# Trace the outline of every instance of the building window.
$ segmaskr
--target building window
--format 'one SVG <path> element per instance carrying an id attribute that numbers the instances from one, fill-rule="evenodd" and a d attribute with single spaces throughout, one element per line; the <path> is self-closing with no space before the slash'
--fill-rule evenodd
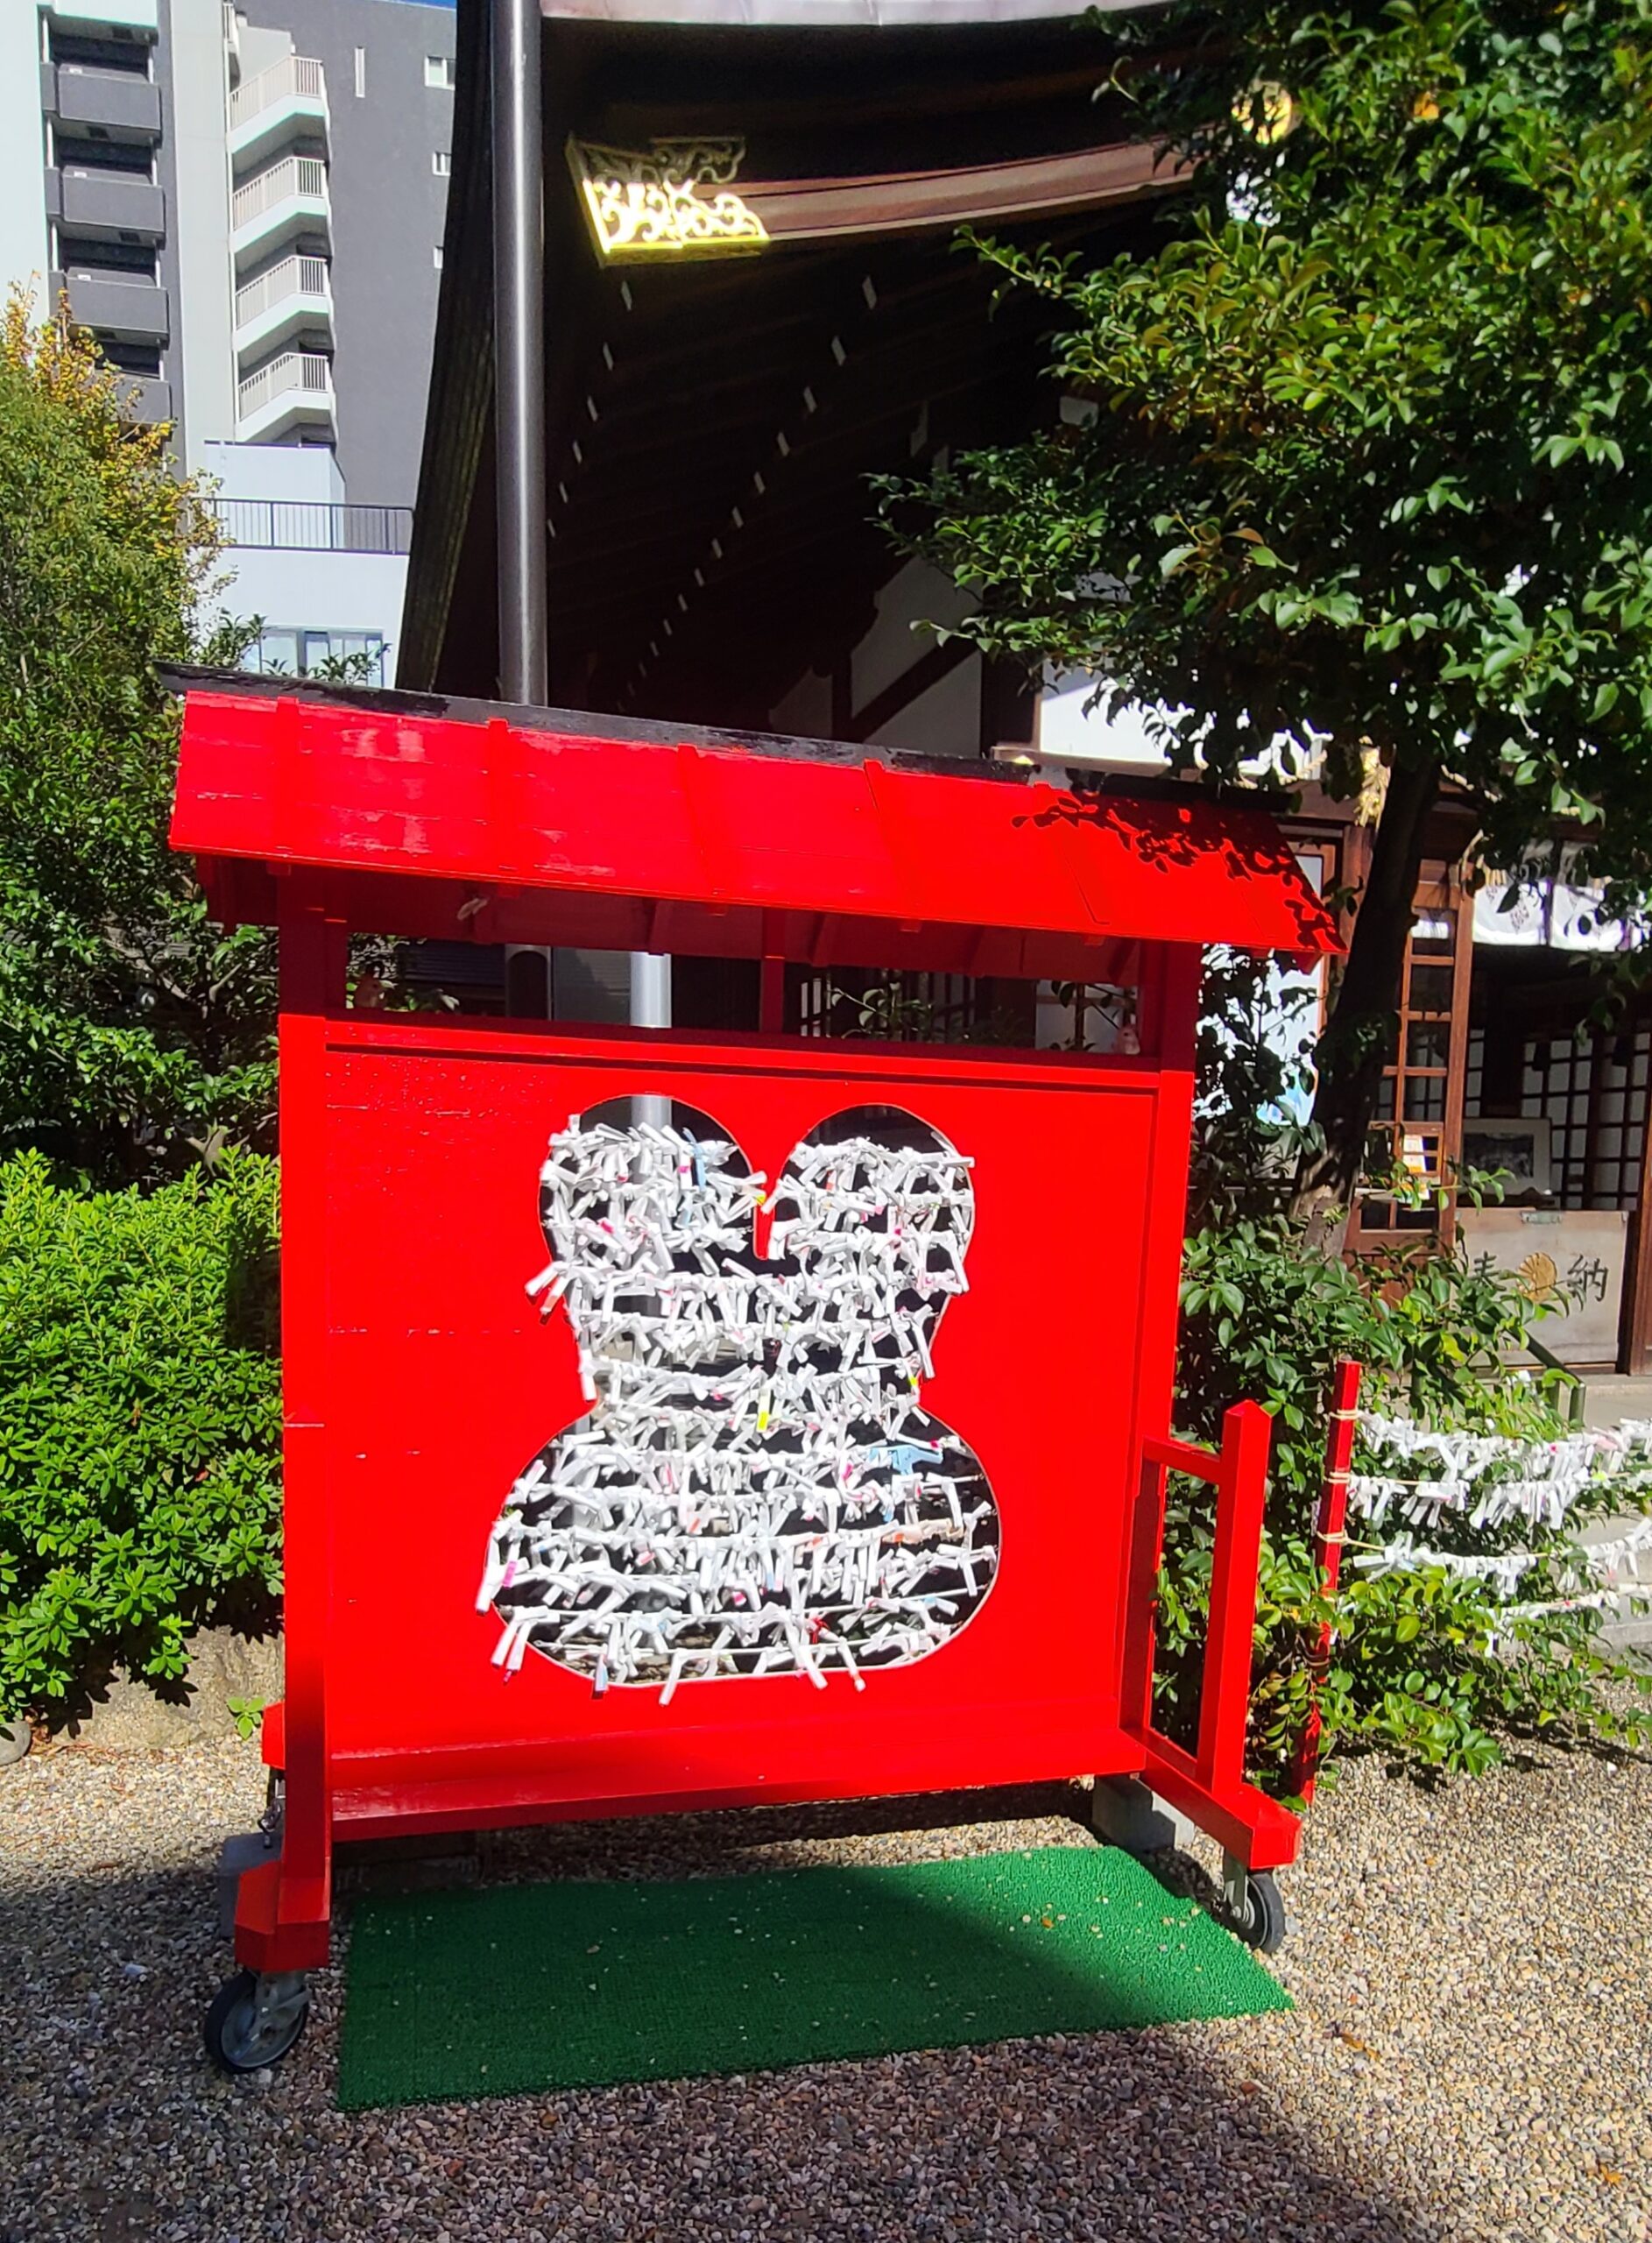
<path id="1" fill-rule="evenodd" d="M 73 135 L 54 128 L 53 152 L 55 163 L 65 171 L 117 172 L 152 184 L 153 179 L 153 159 L 147 147 Z"/>
<path id="2" fill-rule="evenodd" d="M 451 172 L 451 157 L 448 152 L 438 150 L 432 152 L 432 169 L 434 175 L 440 177 L 448 177 Z"/>
<path id="3" fill-rule="evenodd" d="M 245 657 L 244 668 L 260 674 L 320 677 L 339 683 L 378 685 L 384 683 L 385 641 L 380 633 L 269 626 Z"/>
<path id="4" fill-rule="evenodd" d="M 427 54 L 425 59 L 425 85 L 429 88 L 451 90 L 454 85 L 452 60 L 445 56 Z"/>
<path id="5" fill-rule="evenodd" d="M 163 371 L 160 350 L 157 344 L 104 339 L 99 343 L 100 353 L 110 366 L 124 373 L 146 379 L 159 379 Z"/>
<path id="6" fill-rule="evenodd" d="M 366 49 L 360 45 L 354 47 L 354 92 L 357 98 L 364 98 L 366 88 Z"/>
<path id="7" fill-rule="evenodd" d="M 93 274 L 117 273 L 125 278 L 154 281 L 158 279 L 157 254 L 152 247 L 120 242 L 80 238 L 58 230 L 58 260 L 61 268 L 68 272 L 83 272 Z"/>

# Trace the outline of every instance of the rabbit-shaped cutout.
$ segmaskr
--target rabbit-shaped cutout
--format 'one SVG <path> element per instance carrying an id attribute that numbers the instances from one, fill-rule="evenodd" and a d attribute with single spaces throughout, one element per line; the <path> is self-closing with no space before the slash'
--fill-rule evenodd
<path id="1" fill-rule="evenodd" d="M 862 1669 L 909 1665 L 951 1639 L 992 1589 L 999 1556 L 998 1509 L 979 1464 L 962 1438 L 920 1406 L 935 1326 L 949 1297 L 967 1290 L 963 1266 L 974 1213 L 969 1159 L 904 1112 L 870 1107 L 836 1115 L 795 1148 L 773 1194 L 768 1258 L 755 1254 L 753 1231 L 766 1183 L 717 1125 L 678 1106 L 664 1127 L 632 1118 L 631 1100 L 616 1100 L 558 1131 L 541 1173 L 541 1219 L 555 1259 L 532 1287 L 547 1313 L 560 1298 L 575 1334 L 589 1413 L 539 1452 L 512 1489 L 491 1535 L 477 1609 L 494 1608 L 504 1624 L 493 1660 L 512 1673 L 531 1648 L 595 1685 L 661 1686 L 663 1703 L 682 1680 L 801 1673 L 821 1688 L 834 1670 L 864 1688 Z"/>

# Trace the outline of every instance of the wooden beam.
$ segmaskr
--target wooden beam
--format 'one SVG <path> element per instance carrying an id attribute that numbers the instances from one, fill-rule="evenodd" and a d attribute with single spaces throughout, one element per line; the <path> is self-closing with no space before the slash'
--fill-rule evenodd
<path id="1" fill-rule="evenodd" d="M 875 74 L 863 76 L 855 88 L 852 114 L 856 125 L 893 124 L 904 130 L 918 118 L 941 118 L 956 130 L 960 115 L 991 117 L 1067 100 L 1088 109 L 1095 101 L 1098 62 L 1112 56 L 1098 39 L 1086 52 L 1073 45 L 1070 26 L 1063 25 L 1063 44 L 1080 58 L 1030 74 L 984 73 L 977 58 L 949 68 L 945 54 L 899 68 L 882 60 Z M 619 145 L 646 145 L 654 136 L 719 138 L 730 130 L 728 96 L 700 96 L 685 86 L 682 74 L 662 63 L 656 89 L 639 84 L 639 74 L 652 58 L 640 52 L 625 78 L 625 92 L 602 108 L 587 137 Z M 821 122 L 821 90 L 813 72 L 790 69 L 780 82 L 741 91 L 739 126 L 747 136 L 817 134 Z"/>
<path id="2" fill-rule="evenodd" d="M 1473 899 L 1455 868 L 1448 868 L 1443 886 L 1451 912 L 1454 932 L 1451 1015 L 1448 1032 L 1446 1089 L 1442 1139 L 1442 1167 L 1449 1167 L 1451 1187 L 1443 1192 L 1440 1229 L 1442 1242 L 1450 1247 L 1456 1235 L 1457 1195 L 1454 1178 L 1461 1162 L 1470 1022 L 1470 1000 L 1473 952 Z M 1403 1043 L 1397 1055 L 1401 1070 L 1399 1082 L 1404 1083 L 1407 1056 Z M 1402 1039 L 1408 1033 L 1408 1024 L 1402 1017 L 1400 1031 Z"/>
<path id="3" fill-rule="evenodd" d="M 1637 1201 L 1630 1228 L 1620 1326 L 1620 1369 L 1632 1376 L 1644 1376 L 1652 1370 L 1652 1087 L 1641 1091 L 1642 1144 L 1638 1181 Z M 1623 1127 L 1627 1129 L 1634 1090 L 1632 1064 L 1626 1090 Z"/>
<path id="4" fill-rule="evenodd" d="M 852 178 L 739 182 L 738 192 L 776 244 L 945 230 L 969 223 L 1032 220 L 1170 192 L 1185 184 L 1190 167 L 1141 142 L 1128 142 L 997 163 Z"/>

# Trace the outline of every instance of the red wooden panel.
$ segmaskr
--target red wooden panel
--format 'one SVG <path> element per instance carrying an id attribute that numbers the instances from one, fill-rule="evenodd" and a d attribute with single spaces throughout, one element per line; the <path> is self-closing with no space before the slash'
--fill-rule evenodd
<path id="1" fill-rule="evenodd" d="M 1322 953 L 1339 947 L 1331 919 L 1303 880 L 1271 820 L 1204 801 L 1085 797 L 986 780 L 645 740 L 604 739 L 301 701 L 196 691 L 187 696 L 173 841 L 201 857 L 580 893 L 611 905 L 625 897 L 745 910 L 753 920 L 763 912 L 903 928 L 926 923 L 1088 940 L 1145 938 Z"/>
<path id="2" fill-rule="evenodd" d="M 713 1799 L 840 1796 L 1140 1764 L 1119 1728 L 1118 1617 L 1135 1440 L 1167 1425 L 1169 1331 L 1155 1328 L 1175 1313 L 1171 1289 L 1143 1285 L 1153 1198 L 1180 1199 L 1186 1171 L 1179 1092 L 1167 1128 L 1161 1078 L 1147 1065 L 753 1042 L 734 1046 L 341 1018 L 327 1023 L 325 1391 L 331 1587 L 328 1639 L 328 1747 L 342 1827 L 424 1826 Z M 921 1406 L 965 1440 L 991 1483 L 1002 1550 L 994 1586 L 959 1634 L 915 1664 L 868 1670 L 863 1693 L 836 1671 L 821 1691 L 794 1673 L 688 1681 L 666 1705 L 657 1687 L 607 1690 L 532 1652 L 513 1680 L 491 1664 L 501 1623 L 474 1607 L 491 1531 L 507 1490 L 536 1452 L 583 1413 L 572 1333 L 560 1309 L 544 1324 L 523 1290 L 546 1263 L 536 1181 L 548 1137 L 574 1114 L 626 1093 L 668 1095 L 711 1114 L 772 1178 L 797 1140 L 830 1114 L 873 1102 L 901 1107 L 975 1160 L 968 1291 L 947 1306 Z"/>

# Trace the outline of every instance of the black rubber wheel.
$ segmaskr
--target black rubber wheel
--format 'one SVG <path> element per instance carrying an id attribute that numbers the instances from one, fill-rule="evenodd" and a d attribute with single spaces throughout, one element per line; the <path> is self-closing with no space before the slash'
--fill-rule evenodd
<path id="1" fill-rule="evenodd" d="M 218 2069 L 229 2074 L 248 2074 L 272 2066 L 287 2055 L 301 2035 L 307 2018 L 308 1995 L 301 1988 L 285 2001 L 274 2015 L 258 2016 L 258 1975 L 244 1969 L 221 1986 L 206 2015 L 202 2030 L 207 2054 Z"/>
<path id="2" fill-rule="evenodd" d="M 1243 1910 L 1234 1920 L 1233 1928 L 1240 1940 L 1260 1953 L 1272 1954 L 1282 1945 L 1288 1928 L 1283 1902 L 1274 1876 L 1269 1872 L 1253 1872 L 1246 1875 Z"/>

